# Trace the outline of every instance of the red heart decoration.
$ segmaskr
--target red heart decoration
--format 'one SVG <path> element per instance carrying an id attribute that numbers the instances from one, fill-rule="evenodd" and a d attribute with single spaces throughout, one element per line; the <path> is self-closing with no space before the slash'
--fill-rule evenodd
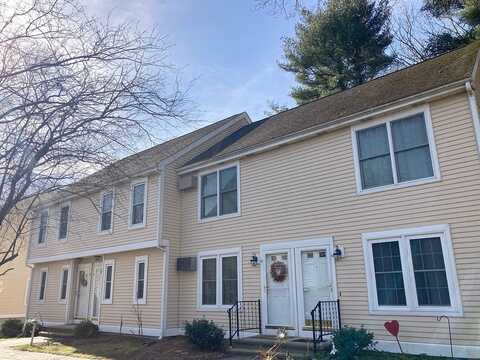
<path id="1" fill-rule="evenodd" d="M 394 320 L 390 321 L 388 321 L 384 323 L 384 326 L 385 328 L 392 336 L 397 337 L 398 337 L 399 331 L 399 325 L 398 321 Z"/>

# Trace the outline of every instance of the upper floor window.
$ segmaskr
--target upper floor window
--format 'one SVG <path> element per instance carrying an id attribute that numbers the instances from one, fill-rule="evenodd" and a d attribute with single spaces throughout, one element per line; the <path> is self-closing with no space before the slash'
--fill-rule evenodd
<path id="1" fill-rule="evenodd" d="M 38 244 L 43 246 L 46 242 L 47 231 L 48 221 L 48 210 L 46 209 L 40 212 L 39 228 L 38 237 Z"/>
<path id="2" fill-rule="evenodd" d="M 60 207 L 59 220 L 59 227 L 58 238 L 59 240 L 63 240 L 67 239 L 68 229 L 68 224 L 70 216 L 70 205 L 66 204 L 68 205 L 63 205 Z"/>
<path id="3" fill-rule="evenodd" d="M 213 172 L 205 174 L 200 177 L 200 215 L 201 219 L 223 216 L 238 213 L 239 200 L 238 187 L 238 166 L 226 167 L 228 168 L 219 169 Z"/>
<path id="4" fill-rule="evenodd" d="M 434 149 L 430 123 L 426 116 L 427 112 L 422 112 L 413 115 L 389 121 L 370 127 L 355 130 L 356 162 L 358 182 L 360 191 L 392 185 L 406 183 L 421 179 L 433 179 L 437 176 L 436 171 L 436 159 L 433 155 Z"/>
<path id="5" fill-rule="evenodd" d="M 135 272 L 134 295 L 134 302 L 137 304 L 146 304 L 147 280 L 148 256 L 140 256 L 135 258 Z"/>
<path id="6" fill-rule="evenodd" d="M 132 184 L 131 195 L 130 223 L 132 227 L 144 225 L 145 221 L 145 213 L 146 185 L 146 181 L 143 181 Z"/>
<path id="7" fill-rule="evenodd" d="M 111 192 L 106 192 L 102 194 L 101 203 L 101 210 L 100 227 L 100 231 L 111 231 L 112 227 L 113 213 L 113 191 L 109 191 Z"/>
<path id="8" fill-rule="evenodd" d="M 363 235 L 365 247 L 369 292 L 370 311 L 375 312 L 406 312 L 435 314 L 448 313 L 456 315 L 461 314 L 461 308 L 454 262 L 448 227 L 442 225 L 429 228 L 410 229 Z"/>

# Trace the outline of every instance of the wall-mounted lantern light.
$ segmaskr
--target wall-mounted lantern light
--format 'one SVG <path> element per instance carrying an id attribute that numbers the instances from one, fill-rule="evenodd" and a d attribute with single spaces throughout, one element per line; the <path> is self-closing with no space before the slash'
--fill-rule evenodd
<path id="1" fill-rule="evenodd" d="M 259 264 L 259 260 L 256 254 L 253 254 L 250 260 L 251 265 L 253 266 L 257 266 Z"/>
<path id="2" fill-rule="evenodd" d="M 343 246 L 340 246 L 338 244 L 333 252 L 332 256 L 336 259 L 340 259 L 344 257 L 344 250 Z"/>

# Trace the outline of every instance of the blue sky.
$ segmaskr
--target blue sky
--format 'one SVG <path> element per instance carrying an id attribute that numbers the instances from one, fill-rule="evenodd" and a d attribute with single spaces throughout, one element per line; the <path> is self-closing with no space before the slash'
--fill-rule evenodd
<path id="1" fill-rule="evenodd" d="M 278 68 L 277 61 L 282 59 L 282 37 L 293 35 L 297 18 L 286 18 L 280 15 L 273 15 L 270 11 L 255 9 L 255 0 L 145 0 L 141 1 L 111 0 L 87 0 L 87 8 L 97 14 L 105 14 L 113 9 L 113 14 L 139 21 L 145 26 L 157 25 L 162 33 L 168 36 L 166 41 L 173 46 L 169 49 L 171 62 L 181 69 L 182 77 L 185 82 L 195 79 L 190 94 L 198 112 L 197 117 L 209 122 L 215 121 L 235 113 L 247 111 L 253 120 L 261 119 L 269 109 L 268 101 L 272 100 L 292 107 L 294 103 L 288 94 L 291 88 L 295 83 L 293 75 Z"/>

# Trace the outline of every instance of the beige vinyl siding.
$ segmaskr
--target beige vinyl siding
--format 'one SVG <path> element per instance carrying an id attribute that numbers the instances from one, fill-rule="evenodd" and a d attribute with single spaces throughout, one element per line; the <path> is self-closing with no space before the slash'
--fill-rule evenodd
<path id="1" fill-rule="evenodd" d="M 12 269 L 0 277 L 0 319 L 20 316 L 25 316 L 26 310 L 26 292 L 28 289 L 28 280 L 30 276 L 30 268 L 26 266 L 26 245 L 22 240 L 19 245 L 20 247 L 19 256 L 12 261 L 2 266 L 2 272 L 7 269 L 11 268 Z"/>
<path id="2" fill-rule="evenodd" d="M 120 322 L 123 321 L 123 326 L 136 328 L 138 327 L 136 306 L 134 300 L 135 257 L 140 256 L 148 256 L 147 280 L 147 298 L 146 304 L 138 306 L 144 328 L 161 329 L 161 301 L 163 293 L 163 261 L 164 255 L 162 250 L 158 249 L 150 249 L 146 250 L 127 252 L 105 256 L 104 260 L 115 260 L 115 271 L 114 276 L 112 304 L 102 304 L 100 312 L 100 325 L 120 326 Z"/>
<path id="3" fill-rule="evenodd" d="M 458 345 L 472 345 L 480 340 L 479 264 L 480 249 L 478 235 L 480 231 L 480 165 L 467 98 L 464 93 L 431 103 L 432 122 L 440 167 L 441 181 L 357 196 L 350 128 L 341 129 L 308 140 L 242 159 L 240 163 L 241 185 L 241 216 L 198 224 L 197 219 L 197 190 L 184 191 L 181 196 L 182 213 L 181 218 L 182 237 L 181 256 L 196 256 L 199 251 L 230 248 L 241 246 L 243 258 L 243 296 L 246 301 L 260 298 L 260 266 L 254 267 L 248 263 L 253 253 L 260 254 L 260 244 L 335 236 L 335 243 L 345 246 L 345 258 L 336 262 L 337 283 L 342 305 L 343 322 L 357 327 L 363 325 L 375 332 L 376 338 L 390 340 L 383 327 L 385 321 L 395 319 L 400 321 L 402 341 L 448 343 L 447 324 L 437 322 L 434 317 L 392 316 L 369 316 L 366 280 L 361 233 L 439 224 L 450 224 L 459 283 L 465 316 L 452 319 L 453 341 Z M 179 324 L 194 318 L 206 317 L 226 326 L 226 315 L 225 311 L 203 312 L 196 310 L 197 273 L 178 273 L 181 295 L 178 300 Z"/>
<path id="4" fill-rule="evenodd" d="M 131 181 L 114 186 L 114 209 L 112 233 L 102 234 L 98 232 L 100 217 L 100 204 L 101 192 L 89 196 L 73 199 L 70 204 L 71 213 L 68 230 L 67 241 L 58 241 L 59 205 L 49 207 L 49 214 L 46 247 L 37 246 L 39 218 L 35 220 L 33 226 L 30 258 L 42 257 L 96 249 L 153 240 L 157 240 L 158 206 L 157 207 L 159 175 L 152 173 L 148 178 L 146 212 L 146 225 L 142 228 L 129 229 L 129 214 Z M 106 191 L 111 190 L 107 187 Z"/>
<path id="5" fill-rule="evenodd" d="M 247 125 L 247 121 L 244 119 L 233 124 L 225 130 L 176 160 L 167 166 L 164 174 L 165 178 L 164 200 L 163 225 L 162 239 L 166 239 L 169 244 L 169 267 L 167 305 L 168 310 L 166 323 L 167 329 L 175 329 L 183 326 L 183 322 L 179 319 L 179 299 L 183 295 L 184 287 L 179 285 L 180 279 L 176 270 L 176 260 L 180 255 L 180 250 L 182 242 L 182 231 L 181 216 L 183 209 L 181 205 L 181 199 L 177 184 L 177 169 L 218 142 L 234 132 L 243 126 Z"/>
<path id="6" fill-rule="evenodd" d="M 54 262 L 46 264 L 36 264 L 32 272 L 31 293 L 28 311 L 28 317 L 37 319 L 43 322 L 64 323 L 66 316 L 66 304 L 59 303 L 59 289 L 62 266 L 69 265 L 69 262 Z M 47 283 L 45 293 L 45 300 L 42 302 L 39 301 L 39 295 L 41 279 L 40 278 L 41 271 L 48 268 L 47 277 Z M 72 275 L 70 271 L 69 276 Z"/>

